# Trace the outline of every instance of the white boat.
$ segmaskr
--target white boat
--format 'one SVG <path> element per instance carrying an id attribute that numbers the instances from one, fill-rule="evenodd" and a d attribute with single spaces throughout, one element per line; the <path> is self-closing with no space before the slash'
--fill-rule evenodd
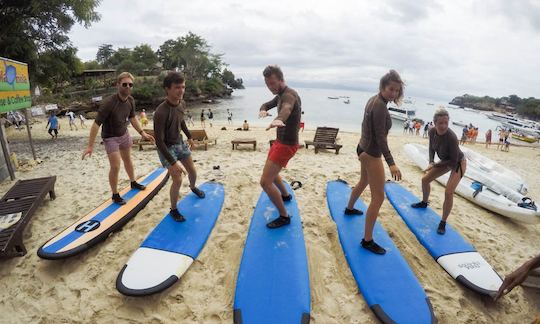
<path id="1" fill-rule="evenodd" d="M 531 136 L 536 138 L 540 138 L 540 130 L 537 129 L 521 122 L 517 121 L 508 121 L 506 122 L 502 122 L 503 127 L 504 127 L 511 130 L 511 131 L 519 133 L 525 135 Z"/>
<path id="2" fill-rule="evenodd" d="M 520 207 L 517 202 L 511 200 L 503 194 L 494 190 L 488 186 L 483 186 L 479 181 L 470 178 L 475 174 L 471 170 L 469 164 L 465 175 L 461 180 L 456 189 L 456 193 L 470 201 L 486 209 L 501 215 L 523 223 L 534 224 L 540 223 L 540 213 L 532 204 L 527 207 Z M 419 167 L 424 170 L 429 164 L 427 147 L 416 144 L 406 144 L 404 150 L 407 156 Z M 440 183 L 445 186 L 448 180 L 450 172 L 436 179 Z"/>
<path id="3" fill-rule="evenodd" d="M 410 108 L 406 108 L 400 107 L 393 103 L 394 102 L 390 102 L 387 106 L 390 116 L 395 119 L 402 121 L 409 120 L 411 120 L 415 118 L 415 110 Z"/>
<path id="4" fill-rule="evenodd" d="M 478 153 L 473 150 L 463 146 L 460 146 L 461 151 L 465 154 L 468 162 L 468 168 L 470 167 L 478 170 L 488 178 L 496 181 L 508 187 L 522 195 L 526 195 L 528 191 L 528 187 L 527 183 L 520 175 L 506 167 Z M 486 182 L 488 180 L 480 179 L 476 179 L 482 182 Z"/>

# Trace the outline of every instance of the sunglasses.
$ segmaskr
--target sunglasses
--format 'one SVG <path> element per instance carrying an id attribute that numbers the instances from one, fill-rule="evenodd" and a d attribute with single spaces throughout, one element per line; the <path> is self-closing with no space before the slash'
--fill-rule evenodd
<path id="1" fill-rule="evenodd" d="M 129 88 L 132 88 L 133 87 L 133 83 L 122 83 L 121 86 L 125 88 L 127 88 L 129 85 Z"/>

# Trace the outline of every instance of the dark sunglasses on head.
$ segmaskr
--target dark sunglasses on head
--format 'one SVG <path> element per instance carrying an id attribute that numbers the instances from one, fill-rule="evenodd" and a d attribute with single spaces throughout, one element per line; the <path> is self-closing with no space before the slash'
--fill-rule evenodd
<path id="1" fill-rule="evenodd" d="M 133 87 L 133 83 L 122 83 L 121 86 L 125 88 L 127 88 L 129 86 L 131 88 Z"/>

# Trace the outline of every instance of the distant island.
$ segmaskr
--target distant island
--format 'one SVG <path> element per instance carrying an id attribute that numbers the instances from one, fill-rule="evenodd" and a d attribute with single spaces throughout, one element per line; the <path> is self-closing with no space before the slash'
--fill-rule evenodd
<path id="1" fill-rule="evenodd" d="M 496 98 L 485 96 L 481 97 L 467 94 L 453 98 L 449 103 L 450 104 L 462 107 L 485 111 L 494 111 L 506 113 L 515 113 L 533 120 L 540 120 L 540 100 L 533 97 L 527 98 L 521 98 L 516 95 L 510 95 L 506 97 Z"/>

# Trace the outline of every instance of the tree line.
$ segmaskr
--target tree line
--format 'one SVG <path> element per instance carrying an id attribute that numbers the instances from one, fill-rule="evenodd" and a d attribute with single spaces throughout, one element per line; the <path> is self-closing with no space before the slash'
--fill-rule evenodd
<path id="1" fill-rule="evenodd" d="M 521 98 L 514 94 L 497 98 L 486 96 L 483 97 L 466 94 L 455 98 L 450 103 L 486 110 L 493 110 L 497 108 L 504 109 L 509 106 L 516 108 L 516 112 L 520 115 L 536 120 L 540 119 L 540 100 L 533 97 L 525 98 Z"/>
<path id="2" fill-rule="evenodd" d="M 77 49 L 69 39 L 68 34 L 74 24 L 81 24 L 88 28 L 91 24 L 100 20 L 100 16 L 95 10 L 99 4 L 100 0 L 80 0 L 76 1 L 64 0 L 54 1 L 18 0 L 16 1 L 4 1 L 0 7 L 0 56 L 27 63 L 29 67 L 30 80 L 32 87 L 38 85 L 46 92 L 61 93 L 69 90 L 74 77 L 81 74 L 84 69 L 110 68 L 119 71 L 129 71 L 136 75 L 157 75 L 162 69 L 183 71 L 187 78 L 188 94 L 196 95 L 221 93 L 228 88 L 236 89 L 243 88 L 242 79 L 236 78 L 222 59 L 223 55 L 211 53 L 211 48 L 205 39 L 190 32 L 187 35 L 166 41 L 155 51 L 147 44 L 142 44 L 133 48 L 122 48 L 114 49 L 112 44 L 103 44 L 98 49 L 95 60 L 83 63 L 76 55 Z M 156 93 L 160 77 L 143 79 L 140 95 Z"/>

